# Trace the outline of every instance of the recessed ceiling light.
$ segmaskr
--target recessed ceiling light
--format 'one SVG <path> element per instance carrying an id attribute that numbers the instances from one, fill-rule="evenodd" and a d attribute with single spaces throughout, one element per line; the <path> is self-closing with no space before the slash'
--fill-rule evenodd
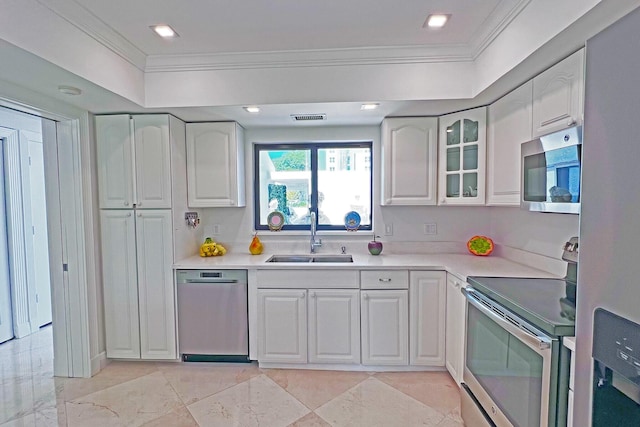
<path id="1" fill-rule="evenodd" d="M 64 94 L 74 96 L 80 95 L 82 92 L 82 90 L 76 87 L 63 85 L 61 85 L 57 87 L 59 91 Z"/>
<path id="2" fill-rule="evenodd" d="M 361 105 L 361 110 L 374 110 L 378 108 L 380 104 L 376 103 L 365 103 Z"/>
<path id="3" fill-rule="evenodd" d="M 172 38 L 180 36 L 169 26 L 167 25 L 155 25 L 150 27 L 150 28 L 160 36 L 164 38 Z"/>
<path id="4" fill-rule="evenodd" d="M 247 112 L 252 113 L 258 113 L 260 112 L 260 108 L 257 106 L 245 106 L 247 107 L 243 107 Z"/>
<path id="5" fill-rule="evenodd" d="M 441 28 L 445 25 L 449 18 L 451 14 L 430 14 L 425 21 L 423 27 L 434 28 Z"/>

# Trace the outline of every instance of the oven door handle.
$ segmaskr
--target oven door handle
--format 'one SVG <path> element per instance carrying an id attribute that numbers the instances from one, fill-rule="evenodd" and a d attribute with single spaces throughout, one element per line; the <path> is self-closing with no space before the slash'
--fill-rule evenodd
<path id="1" fill-rule="evenodd" d="M 540 351 L 548 350 L 551 346 L 551 341 L 548 337 L 536 335 L 528 331 L 523 329 L 517 325 L 512 323 L 493 311 L 487 307 L 478 299 L 474 296 L 475 290 L 472 288 L 468 287 L 461 290 L 470 304 L 471 304 L 499 325 L 508 332 L 523 342 L 527 344 L 532 348 L 536 348 Z"/>

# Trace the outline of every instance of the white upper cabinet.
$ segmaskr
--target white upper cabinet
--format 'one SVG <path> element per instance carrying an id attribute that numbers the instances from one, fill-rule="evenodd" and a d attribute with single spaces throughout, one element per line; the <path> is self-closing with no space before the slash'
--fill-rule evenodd
<path id="1" fill-rule="evenodd" d="M 486 134 L 486 106 L 474 109 L 468 110 L 439 117 L 439 168 L 438 203 L 445 205 L 484 205 L 485 201 Z"/>
<path id="2" fill-rule="evenodd" d="M 188 206 L 193 207 L 232 207 L 245 206 L 244 157 L 244 139 L 243 128 L 234 122 L 212 122 L 210 123 L 190 123 L 186 125 Z"/>
<path id="3" fill-rule="evenodd" d="M 582 124 L 583 118 L 584 74 L 584 48 L 564 60 L 533 78 L 533 136 L 537 137 L 573 126 Z"/>
<path id="4" fill-rule="evenodd" d="M 385 119 L 382 124 L 382 205 L 436 205 L 437 173 L 437 118 L 419 117 L 417 118 L 393 118 Z"/>
<path id="5" fill-rule="evenodd" d="M 114 115 L 112 116 L 96 116 L 96 139 L 97 143 L 99 198 L 100 208 L 118 209 L 135 207 L 152 209 L 163 208 L 171 208 L 171 151 L 169 133 L 169 117 L 165 115 Z"/>
<path id="6" fill-rule="evenodd" d="M 136 207 L 150 209 L 171 208 L 171 150 L 169 134 L 169 117 L 162 115 L 133 115 L 135 161 Z"/>
<path id="7" fill-rule="evenodd" d="M 96 116 L 96 134 L 98 165 L 99 202 L 101 208 L 133 208 L 133 156 L 131 131 L 132 125 L 130 115 L 115 115 L 113 116 Z"/>
<path id="8" fill-rule="evenodd" d="M 529 81 L 498 100 L 488 108 L 487 143 L 487 205 L 506 205 L 519 206 L 520 200 L 520 152 L 521 144 L 532 139 L 532 94 L 533 82 Z"/>

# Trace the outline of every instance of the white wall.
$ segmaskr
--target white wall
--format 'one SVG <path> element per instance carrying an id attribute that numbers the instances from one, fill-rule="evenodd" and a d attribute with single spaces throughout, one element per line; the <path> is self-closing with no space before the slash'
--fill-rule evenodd
<path id="1" fill-rule="evenodd" d="M 374 232 L 385 242 L 394 243 L 395 248 L 399 242 L 465 242 L 471 237 L 478 234 L 490 236 L 496 243 L 560 260 L 562 246 L 567 239 L 578 234 L 578 217 L 574 215 L 546 214 L 526 212 L 516 208 L 481 207 L 425 206 L 420 207 L 380 206 L 380 126 L 364 126 L 360 127 L 304 127 L 249 129 L 245 131 L 247 207 L 243 208 L 217 208 L 199 209 L 201 220 L 201 240 L 208 235 L 234 251 L 247 252 L 253 233 L 253 143 L 343 140 L 373 140 L 374 182 L 373 202 Z M 320 237 L 326 242 L 321 251 L 332 251 L 344 243 L 350 251 L 364 250 L 373 233 L 321 233 Z M 275 244 L 285 241 L 304 251 L 308 242 L 308 232 L 274 232 L 264 231 L 259 233 L 265 245 L 265 251 L 270 251 L 269 242 Z M 437 235 L 424 235 L 424 223 L 437 223 Z M 384 235 L 385 224 L 393 223 L 393 236 Z M 220 225 L 220 234 L 213 235 L 213 224 Z M 456 246 L 442 245 L 447 251 Z"/>
<path id="2" fill-rule="evenodd" d="M 491 237 L 503 245 L 552 258 L 560 259 L 563 245 L 570 237 L 579 235 L 579 215 L 530 212 L 514 207 L 493 207 L 490 214 L 491 218 Z"/>

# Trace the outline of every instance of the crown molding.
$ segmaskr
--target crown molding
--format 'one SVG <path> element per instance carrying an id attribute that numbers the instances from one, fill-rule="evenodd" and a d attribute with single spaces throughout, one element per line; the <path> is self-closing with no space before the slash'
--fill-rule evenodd
<path id="1" fill-rule="evenodd" d="M 108 25 L 75 0 L 35 0 L 40 4 L 106 47 L 142 71 L 151 73 L 189 71 L 199 71 L 245 69 L 350 66 L 459 62 L 466 62 L 475 60 L 532 0 L 504 0 L 500 2 L 468 44 L 446 45 L 416 45 L 304 50 L 252 52 L 242 52 L 166 55 L 147 55 Z"/>
<path id="2" fill-rule="evenodd" d="M 473 59 L 477 58 L 511 23 L 529 4 L 533 0 L 511 0 L 511 5 L 506 1 L 501 2 L 488 17 L 471 39 L 469 48 L 472 53 Z"/>
<path id="3" fill-rule="evenodd" d="M 127 61 L 142 71 L 144 71 L 147 55 L 108 25 L 93 14 L 79 3 L 74 0 L 35 0 L 40 4 L 54 13 Z"/>
<path id="4" fill-rule="evenodd" d="M 312 67 L 424 63 L 451 62 L 463 62 L 472 61 L 473 57 L 467 45 L 460 45 L 443 46 L 402 46 L 306 50 L 204 54 L 166 55 L 151 55 L 147 57 L 145 72 L 203 71 L 214 70 Z"/>

